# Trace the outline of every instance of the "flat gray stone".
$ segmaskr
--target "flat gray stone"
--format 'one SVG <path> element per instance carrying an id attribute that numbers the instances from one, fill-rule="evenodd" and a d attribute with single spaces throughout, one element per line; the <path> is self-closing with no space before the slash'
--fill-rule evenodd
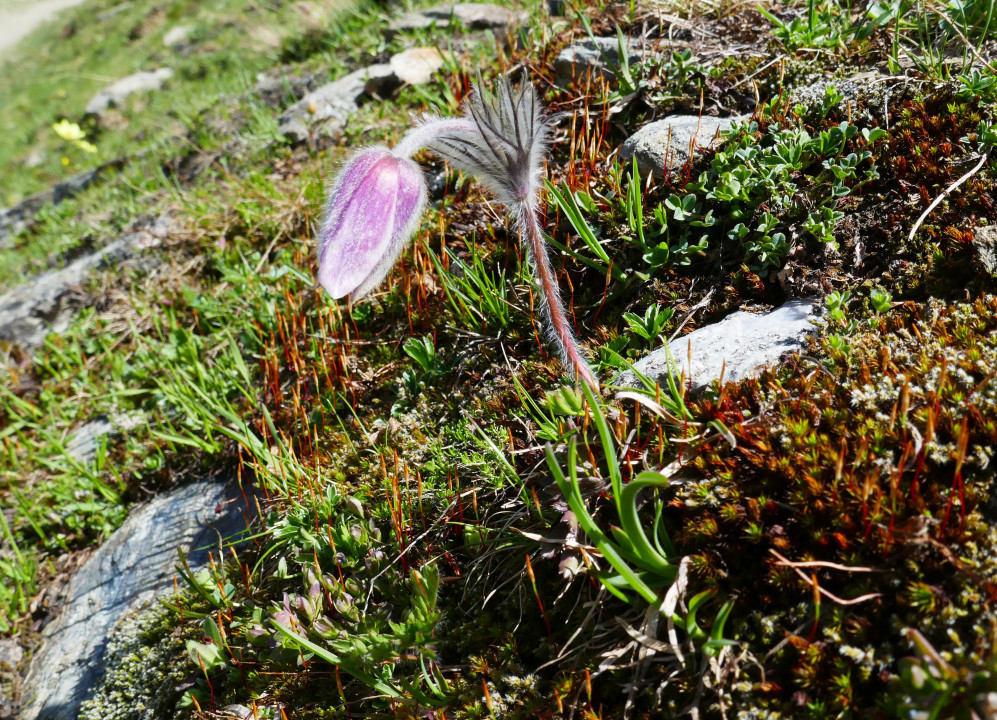
<path id="1" fill-rule="evenodd" d="M 169 68 L 160 68 L 153 71 L 142 71 L 121 79 L 104 88 L 94 95 L 86 107 L 86 114 L 99 114 L 112 106 L 120 106 L 127 97 L 135 93 L 156 91 L 161 89 L 164 82 L 173 76 L 174 72 Z"/>
<path id="2" fill-rule="evenodd" d="M 594 80 L 599 78 L 614 79 L 614 71 L 618 69 L 620 56 L 618 40 L 616 36 L 589 38 L 576 42 L 563 49 L 554 60 L 556 83 L 561 87 L 566 87 L 573 83 L 586 80 L 590 77 Z M 629 65 L 638 62 L 643 58 L 643 47 L 640 43 L 628 38 L 625 49 Z"/>
<path id="3" fill-rule="evenodd" d="M 23 657 L 23 650 L 16 639 L 9 638 L 0 640 L 0 671 L 5 672 L 15 672 Z"/>
<path id="4" fill-rule="evenodd" d="M 132 513 L 123 525 L 96 551 L 71 580 L 65 607 L 60 617 L 43 630 L 43 644 L 33 660 L 24 685 L 25 706 L 20 720 L 76 720 L 81 704 L 103 673 L 103 658 L 110 632 L 123 615 L 154 598 L 171 593 L 178 559 L 177 547 L 183 548 L 193 569 L 207 565 L 209 549 L 216 554 L 220 537 L 227 538 L 246 529 L 246 503 L 237 484 L 206 480 L 186 485 L 158 497 Z"/>
<path id="5" fill-rule="evenodd" d="M 66 200 L 71 199 L 90 186 L 106 168 L 104 165 L 84 171 L 66 180 L 56 184 L 52 190 L 52 202 L 57 205 Z"/>
<path id="6" fill-rule="evenodd" d="M 66 452 L 75 459 L 85 463 L 93 459 L 96 455 L 98 443 L 102 438 L 115 435 L 132 429 L 142 422 L 145 416 L 142 411 L 113 417 L 101 416 L 86 423 L 72 433 L 66 443 Z"/>
<path id="7" fill-rule="evenodd" d="M 528 13 L 489 3 L 470 3 L 443 4 L 421 11 L 427 16 L 439 19 L 447 19 L 452 18 L 458 21 L 466 28 L 473 30 L 502 29 L 518 25 L 527 21 L 529 17 Z"/>
<path id="8" fill-rule="evenodd" d="M 98 441 L 102 438 L 107 436 L 114 431 L 114 426 L 106 416 L 102 416 L 94 420 L 87 422 L 72 434 L 66 443 L 66 452 L 75 459 L 88 463 L 96 454 Z"/>
<path id="9" fill-rule="evenodd" d="M 434 25 L 438 28 L 448 28 L 452 20 L 456 20 L 465 28 L 471 30 L 490 30 L 501 32 L 513 29 L 526 23 L 529 17 L 528 13 L 517 11 L 490 3 L 458 3 L 456 4 L 444 4 L 405 15 L 389 24 L 387 33 L 390 37 L 402 31 L 424 30 Z"/>
<path id="10" fill-rule="evenodd" d="M 399 18 L 391 22 L 386 31 L 389 38 L 401 32 L 421 30 L 425 30 L 432 27 L 445 28 L 449 26 L 449 19 L 440 19 L 427 16 L 423 13 L 413 12 Z"/>
<path id="11" fill-rule="evenodd" d="M 279 129 L 283 135 L 294 142 L 306 142 L 313 134 L 313 129 L 322 126 L 331 132 L 339 132 L 345 127 L 349 117 L 357 111 L 360 101 L 367 92 L 367 84 L 370 80 L 394 75 L 389 64 L 378 64 L 355 71 L 306 95 L 299 101 L 286 110 L 279 118 Z"/>
<path id="12" fill-rule="evenodd" d="M 122 166 L 124 158 L 120 158 L 80 173 L 55 185 L 50 189 L 30 196 L 11 208 L 0 210 L 0 250 L 10 246 L 10 238 L 23 229 L 42 207 L 49 203 L 58 204 L 77 195 L 91 185 L 109 168 Z"/>
<path id="13" fill-rule="evenodd" d="M 853 122 L 860 125 L 874 125 L 877 121 L 881 124 L 885 121 L 886 103 L 894 87 L 893 77 L 872 71 L 864 71 L 846 78 L 829 79 L 823 76 L 810 84 L 799 86 L 792 91 L 789 97 L 789 106 L 797 109 L 802 108 L 801 116 L 809 117 L 816 113 L 824 117 L 823 107 L 827 100 L 827 89 L 832 86 L 843 98 L 839 107 L 839 113 L 847 107 L 847 113 Z"/>
<path id="14" fill-rule="evenodd" d="M 11 238 L 22 230 L 33 217 L 37 214 L 38 210 L 52 199 L 52 193 L 49 191 L 28 197 L 20 203 L 10 208 L 0 209 L 0 249 L 11 247 Z"/>
<path id="15" fill-rule="evenodd" d="M 40 145 L 34 148 L 23 158 L 22 163 L 25 168 L 36 168 L 45 162 L 46 154 L 44 150 Z"/>
<path id="16" fill-rule="evenodd" d="M 173 48 L 185 44 L 193 31 L 193 27 L 180 25 L 172 28 L 163 36 L 163 45 L 169 48 Z"/>
<path id="17" fill-rule="evenodd" d="M 629 161 L 635 157 L 642 173 L 652 173 L 660 178 L 663 172 L 681 168 L 689 159 L 693 140 L 697 149 L 706 149 L 717 143 L 719 133 L 730 129 L 733 123 L 742 119 L 738 117 L 723 118 L 710 116 L 674 116 L 647 124 L 624 142 L 620 149 L 619 156 L 620 161 Z"/>
<path id="18" fill-rule="evenodd" d="M 975 229 L 973 243 L 977 259 L 980 265 L 985 272 L 992 276 L 997 277 L 997 225 L 989 225 L 991 226 L 980 227 Z"/>
<path id="19" fill-rule="evenodd" d="M 408 49 L 391 57 L 389 64 L 396 78 L 401 82 L 413 85 L 425 84 L 431 80 L 435 72 L 443 66 L 444 59 L 442 53 L 436 47 L 417 47 Z"/>
<path id="20" fill-rule="evenodd" d="M 316 88 L 319 82 L 314 74 L 307 74 L 300 76 L 288 73 L 279 69 L 275 72 L 258 74 L 255 91 L 264 103 L 273 107 L 282 106 L 288 99 L 292 98 L 297 101 Z"/>
<path id="21" fill-rule="evenodd" d="M 128 160 L 128 156 L 122 156 L 80 173 L 56 184 L 49 189 L 26 198 L 16 205 L 7 209 L 0 209 L 0 249 L 10 246 L 10 238 L 24 228 L 43 206 L 51 203 L 56 205 L 77 195 L 101 178 L 107 171 L 123 167 Z"/>
<path id="22" fill-rule="evenodd" d="M 693 391 L 703 389 L 723 374 L 724 381 L 735 381 L 754 376 L 763 368 L 777 361 L 783 354 L 800 349 L 806 337 L 814 331 L 815 303 L 812 299 L 789 301 L 773 311 L 759 314 L 743 311 L 735 312 L 720 322 L 698 329 L 687 335 L 674 340 L 666 347 L 660 347 L 634 364 L 634 369 L 664 387 L 667 383 L 670 355 L 676 372 L 685 374 L 686 381 Z M 629 387 L 639 387 L 640 383 L 633 371 L 625 371 L 613 383 Z"/>
<path id="23" fill-rule="evenodd" d="M 79 286 L 95 271 L 109 264 L 119 262 L 141 251 L 158 245 L 169 231 L 169 221 L 163 216 L 149 227 L 133 232 L 126 233 L 98 251 L 77 259 L 62 269 L 42 274 L 30 282 L 0 296 L 0 340 L 18 344 L 27 350 L 40 346 L 48 332 L 61 332 L 67 328 L 75 312 L 65 301 L 75 287 Z"/>
<path id="24" fill-rule="evenodd" d="M 132 6 L 132 2 L 126 1 L 116 5 L 98 15 L 98 20 L 102 22 L 109 20 L 128 9 Z"/>

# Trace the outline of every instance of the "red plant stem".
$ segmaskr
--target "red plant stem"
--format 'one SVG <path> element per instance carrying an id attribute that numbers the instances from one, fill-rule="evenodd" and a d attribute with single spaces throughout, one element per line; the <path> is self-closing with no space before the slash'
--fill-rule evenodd
<path id="1" fill-rule="evenodd" d="M 563 363 L 574 372 L 576 378 L 589 384 L 594 390 L 598 390 L 599 386 L 583 355 L 566 316 L 556 279 L 551 268 L 538 218 L 536 198 L 529 197 L 522 200 L 515 209 L 516 223 L 522 240 L 528 251 L 533 263 L 542 298 L 542 304 L 549 335 L 558 347 Z"/>

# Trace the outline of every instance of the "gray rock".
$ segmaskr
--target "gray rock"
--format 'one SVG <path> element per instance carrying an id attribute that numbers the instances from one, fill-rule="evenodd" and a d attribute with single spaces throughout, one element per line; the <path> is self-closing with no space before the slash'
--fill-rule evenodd
<path id="1" fill-rule="evenodd" d="M 93 270 L 126 256 L 128 242 L 126 238 L 119 238 L 97 253 L 90 254 L 73 262 L 63 269 L 43 274 L 30 283 L 17 288 L 0 297 L 0 339 L 31 348 L 39 346 L 49 331 L 61 332 L 67 327 L 72 313 L 65 308 L 63 301 L 73 287 L 82 284 Z"/>
<path id="2" fill-rule="evenodd" d="M 242 492 L 236 484 L 206 480 L 187 485 L 157 497 L 130 515 L 124 524 L 96 551 L 71 580 L 67 601 L 61 616 L 43 630 L 43 645 L 33 659 L 24 686 L 25 705 L 20 720 L 75 720 L 82 702 L 103 673 L 103 659 L 109 633 L 124 614 L 153 598 L 172 592 L 178 546 L 184 549 L 192 568 L 202 567 L 207 563 L 209 547 L 217 550 L 220 538 L 226 538 L 246 529 L 246 508 Z"/>
<path id="3" fill-rule="evenodd" d="M 388 63 L 397 79 L 401 82 L 413 85 L 425 84 L 431 80 L 434 73 L 442 67 L 444 60 L 442 53 L 436 47 L 417 47 L 408 49 L 391 57 Z"/>
<path id="4" fill-rule="evenodd" d="M 81 705 L 78 720 L 148 720 L 172 718 L 177 714 L 177 706 L 191 678 L 185 639 L 173 634 L 176 624 L 176 616 L 164 606 L 153 601 L 123 616 L 110 633 L 104 652 L 104 675 L 89 692 L 86 701 Z"/>
<path id="5" fill-rule="evenodd" d="M 441 28 L 445 28 L 449 26 L 449 19 L 440 19 L 431 17 L 423 13 L 417 12 L 413 12 L 399 18 L 391 22 L 386 30 L 386 35 L 390 38 L 401 32 L 423 30 L 433 27 Z"/>
<path id="6" fill-rule="evenodd" d="M 681 168 L 690 159 L 690 149 L 694 139 L 696 148 L 704 149 L 714 145 L 719 133 L 729 129 L 732 123 L 741 119 L 737 117 L 724 118 L 690 115 L 686 116 L 675 116 L 647 124 L 624 142 L 620 149 L 619 156 L 620 161 L 628 161 L 635 156 L 642 174 L 650 172 L 660 177 L 663 171 Z"/>
<path id="7" fill-rule="evenodd" d="M 307 94 L 315 89 L 318 83 L 315 74 L 306 74 L 302 76 L 294 75 L 278 70 L 276 74 L 260 73 L 257 77 L 255 91 L 264 103 L 273 107 L 283 106 L 288 98 L 299 100 Z"/>
<path id="8" fill-rule="evenodd" d="M 114 431 L 114 426 L 106 416 L 101 416 L 94 420 L 87 422 L 72 434 L 66 442 L 66 452 L 75 459 L 85 463 L 90 461 L 96 454 L 98 440 L 108 435 Z"/>
<path id="9" fill-rule="evenodd" d="M 15 672 L 23 658 L 23 650 L 18 641 L 12 638 L 0 639 L 0 671 L 7 672 Z"/>
<path id="10" fill-rule="evenodd" d="M 193 32 L 193 28 L 188 26 L 175 26 L 166 33 L 163 38 L 163 45 L 169 48 L 177 47 L 186 43 L 191 33 Z"/>
<path id="11" fill-rule="evenodd" d="M 98 16 L 98 20 L 101 22 L 105 22 L 130 8 L 132 4 L 129 0 L 118 4 L 105 11 Z"/>
<path id="12" fill-rule="evenodd" d="M 99 114 L 113 105 L 119 107 L 127 97 L 138 92 L 148 92 L 160 90 L 164 82 L 173 76 L 173 70 L 169 68 L 160 68 L 153 71 L 142 71 L 119 80 L 104 88 L 94 95 L 86 107 L 86 114 Z"/>
<path id="13" fill-rule="evenodd" d="M 694 392 L 704 388 L 723 374 L 724 381 L 735 381 L 756 375 L 762 368 L 775 362 L 784 354 L 801 348 L 805 337 L 814 331 L 815 305 L 813 299 L 789 301 L 771 312 L 759 314 L 739 310 L 718 323 L 701 328 L 654 351 L 634 364 L 634 369 L 665 387 L 667 382 L 670 355 L 676 371 L 685 374 L 686 381 Z M 638 388 L 640 384 L 633 371 L 626 371 L 617 378 L 615 384 Z"/>
<path id="14" fill-rule="evenodd" d="M 0 209 L 0 249 L 10 247 L 12 237 L 21 231 L 35 215 L 41 207 L 52 200 L 52 192 L 48 191 L 31 196 L 11 208 Z"/>
<path id="15" fill-rule="evenodd" d="M 142 422 L 145 416 L 141 411 L 117 416 L 112 419 L 105 416 L 101 416 L 84 424 L 71 435 L 66 443 L 66 452 L 75 459 L 85 463 L 93 459 L 97 451 L 97 445 L 101 438 L 130 430 Z"/>
<path id="16" fill-rule="evenodd" d="M 66 180 L 55 185 L 52 190 L 52 203 L 56 205 L 75 196 L 90 186 L 106 168 L 106 166 L 101 166 L 80 173 Z"/>
<path id="17" fill-rule="evenodd" d="M 26 155 L 22 161 L 23 167 L 31 169 L 36 168 L 45 162 L 46 156 L 44 149 L 40 146 L 34 148 Z"/>
<path id="18" fill-rule="evenodd" d="M 107 170 L 121 168 L 127 161 L 127 157 L 120 157 L 81 173 L 54 185 L 51 189 L 32 195 L 11 208 L 0 210 L 0 250 L 9 246 L 11 237 L 22 230 L 44 205 L 49 203 L 58 204 L 77 195 L 98 180 Z"/>
<path id="19" fill-rule="evenodd" d="M 310 93 L 289 108 L 279 119 L 279 129 L 282 134 L 294 142 L 305 142 L 312 136 L 314 129 L 321 125 L 331 132 L 341 131 L 345 126 L 350 116 L 358 109 L 360 101 L 367 91 L 368 80 L 393 76 L 393 72 L 388 64 L 379 64 L 355 71 Z"/>
<path id="20" fill-rule="evenodd" d="M 10 246 L 10 237 L 21 231 L 43 206 L 49 203 L 58 204 L 74 196 L 88 187 L 107 169 L 120 164 L 117 160 L 83 172 L 55 185 L 51 189 L 32 195 L 13 207 L 6 209 L 0 209 L 0 249 Z"/>
<path id="21" fill-rule="evenodd" d="M 466 3 L 446 4 L 433 7 L 423 11 L 425 15 L 440 19 L 446 19 L 453 18 L 469 29 L 475 30 L 494 29 L 501 29 L 524 23 L 529 19 L 528 13 L 514 10 L 494 4 L 470 2 Z"/>
<path id="22" fill-rule="evenodd" d="M 227 706 L 221 710 L 221 713 L 227 717 L 231 717 L 237 720 L 244 720 L 252 715 L 253 713 L 252 709 L 240 704 L 233 704 Z"/>
<path id="23" fill-rule="evenodd" d="M 984 227 L 980 227 L 975 229 L 973 242 L 978 261 L 985 272 L 992 276 L 997 277 L 997 224 Z"/>
<path id="24" fill-rule="evenodd" d="M 795 88 L 790 95 L 790 106 L 802 110 L 801 115 L 806 118 L 818 115 L 822 118 L 826 114 L 822 108 L 827 101 L 827 89 L 832 86 L 843 98 L 840 105 L 849 107 L 848 116 L 858 125 L 873 125 L 875 121 L 885 121 L 888 96 L 896 90 L 894 78 L 871 71 L 865 71 L 843 79 L 829 79 L 822 77 L 808 84 Z"/>
<path id="25" fill-rule="evenodd" d="M 42 274 L 30 282 L 0 296 L 0 340 L 18 344 L 27 349 L 39 347 L 49 331 L 61 332 L 68 326 L 75 312 L 65 301 L 73 289 L 83 283 L 93 271 L 112 263 L 119 262 L 145 249 L 158 245 L 169 230 L 169 220 L 164 216 L 148 228 L 124 234 L 100 250 L 75 260 L 63 269 Z"/>
<path id="26" fill-rule="evenodd" d="M 452 20 L 459 21 L 462 26 L 471 30 L 484 30 L 488 29 L 498 32 L 504 32 L 525 24 L 529 17 L 528 13 L 515 11 L 511 9 L 488 3 L 458 3 L 441 5 L 408 14 L 395 20 L 388 26 L 387 33 L 390 37 L 400 32 L 426 29 L 433 25 L 439 28 L 448 28 Z"/>
<path id="27" fill-rule="evenodd" d="M 617 37 L 595 37 L 582 40 L 566 47 L 555 58 L 554 65 L 557 85 L 565 88 L 573 82 L 584 81 L 590 77 L 594 80 L 601 77 L 610 80 L 614 78 L 614 70 L 619 69 L 619 45 Z M 640 61 L 643 55 L 642 44 L 629 38 L 625 47 L 628 63 L 632 64 Z"/>

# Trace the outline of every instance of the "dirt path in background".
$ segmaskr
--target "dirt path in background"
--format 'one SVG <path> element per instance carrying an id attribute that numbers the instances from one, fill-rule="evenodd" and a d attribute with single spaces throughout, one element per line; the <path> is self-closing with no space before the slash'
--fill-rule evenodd
<path id="1" fill-rule="evenodd" d="M 12 2 L 0 0 L 0 59 L 5 58 L 11 48 L 38 26 L 52 18 L 61 10 L 80 4 L 84 0 L 21 0 Z"/>

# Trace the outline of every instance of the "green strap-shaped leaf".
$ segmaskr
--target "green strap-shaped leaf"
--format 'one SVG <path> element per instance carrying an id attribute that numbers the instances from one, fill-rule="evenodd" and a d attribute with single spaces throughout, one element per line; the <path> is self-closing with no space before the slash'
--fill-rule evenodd
<path id="1" fill-rule="evenodd" d="M 637 495 L 644 488 L 667 487 L 669 481 L 662 474 L 650 471 L 640 473 L 623 488 L 620 505 L 620 517 L 624 532 L 630 541 L 630 545 L 644 567 L 673 580 L 677 574 L 677 567 L 664 558 L 651 543 L 640 521 L 637 509 Z"/>
<path id="2" fill-rule="evenodd" d="M 658 596 L 637 574 L 625 561 L 616 547 L 596 523 L 588 511 L 582 498 L 578 485 L 576 463 L 576 444 L 573 438 L 569 443 L 568 463 L 571 482 L 566 478 L 549 445 L 545 448 L 548 464 L 558 486 L 582 528 L 593 542 L 610 565 L 626 580 L 628 585 L 649 603 L 657 603 Z M 620 596 L 610 585 L 605 586 L 615 595 Z M 586 391 L 591 397 L 591 389 Z"/>

